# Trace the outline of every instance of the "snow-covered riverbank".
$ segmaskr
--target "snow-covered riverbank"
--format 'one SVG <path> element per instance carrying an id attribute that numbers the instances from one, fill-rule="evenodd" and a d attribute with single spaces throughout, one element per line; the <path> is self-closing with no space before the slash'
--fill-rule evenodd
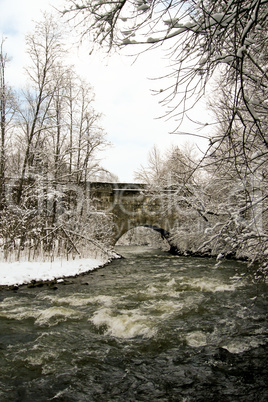
<path id="1" fill-rule="evenodd" d="M 0 262 L 0 286 L 9 286 L 26 284 L 32 281 L 42 281 L 59 280 L 66 277 L 78 275 L 95 269 L 103 265 L 108 262 L 100 259 L 86 258 L 84 259 L 79 259 L 67 261 L 62 259 L 51 262 L 10 262 L 12 263 L 4 262 Z"/>

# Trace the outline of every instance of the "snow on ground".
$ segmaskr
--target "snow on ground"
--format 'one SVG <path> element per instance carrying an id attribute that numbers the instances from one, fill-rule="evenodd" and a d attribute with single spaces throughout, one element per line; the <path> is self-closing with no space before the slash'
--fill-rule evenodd
<path id="1" fill-rule="evenodd" d="M 87 258 L 89 259 L 78 259 L 69 261 L 63 260 L 58 260 L 51 262 L 0 262 L 0 285 L 8 285 L 6 286 L 19 285 L 29 283 L 33 280 L 42 281 L 58 279 L 83 273 L 89 271 L 91 271 L 103 265 L 105 261 L 98 259 Z"/>

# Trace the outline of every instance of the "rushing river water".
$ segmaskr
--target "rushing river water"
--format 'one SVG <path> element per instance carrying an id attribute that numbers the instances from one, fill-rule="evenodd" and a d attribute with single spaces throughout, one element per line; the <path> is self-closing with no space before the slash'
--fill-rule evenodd
<path id="1" fill-rule="evenodd" d="M 18 291 L 2 290 L 0 294 L 0 402 L 27 401 L 125 401 L 226 401 L 268 401 L 267 347 L 268 333 L 266 324 L 267 300 L 267 284 L 250 276 L 245 263 L 223 262 L 221 266 L 216 266 L 215 260 L 177 257 L 153 249 L 121 247 L 120 252 L 127 258 L 113 261 L 110 265 L 86 275 L 50 287 L 34 288 L 20 287 Z"/>

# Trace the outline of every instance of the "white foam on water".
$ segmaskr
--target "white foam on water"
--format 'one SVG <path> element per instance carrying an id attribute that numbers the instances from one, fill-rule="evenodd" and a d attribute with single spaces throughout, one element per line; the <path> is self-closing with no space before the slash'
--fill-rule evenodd
<path id="1" fill-rule="evenodd" d="M 36 350 L 36 352 L 32 351 L 25 356 L 23 360 L 27 362 L 29 364 L 35 366 L 40 366 L 50 361 L 52 361 L 58 358 L 59 355 L 60 354 L 55 351 L 46 350 L 42 352 L 40 350 Z"/>
<path id="2" fill-rule="evenodd" d="M 12 309 L 16 306 L 21 306 L 21 301 L 18 300 L 20 299 L 15 299 L 12 297 L 8 297 L 4 299 L 3 300 L 0 304 L 1 309 L 7 309 L 11 308 Z"/>
<path id="3" fill-rule="evenodd" d="M 35 320 L 39 315 L 39 311 L 35 309 L 31 308 L 27 308 L 24 306 L 16 306 L 16 304 L 13 308 L 7 307 L 5 308 L 7 309 L 1 308 L 0 313 L 0 317 L 8 319 L 22 320 L 34 318 Z"/>
<path id="4" fill-rule="evenodd" d="M 130 310 L 122 309 L 118 310 L 118 300 L 114 300 L 112 304 L 104 306 L 95 312 L 90 320 L 96 327 L 101 328 L 107 334 L 121 338 L 132 338 L 137 336 L 152 337 L 157 333 L 157 329 L 163 322 L 171 317 L 175 314 L 180 315 L 197 308 L 204 297 L 201 293 L 194 297 L 190 296 L 185 298 L 180 298 L 178 292 L 175 292 L 172 287 L 165 287 L 161 290 L 151 286 L 147 289 L 151 291 L 150 297 L 146 298 L 140 303 L 138 308 L 134 308 Z M 169 298 L 174 294 L 176 297 Z"/>
<path id="5" fill-rule="evenodd" d="M 61 332 L 59 331 L 48 331 L 41 333 L 35 340 L 35 344 L 33 346 L 33 350 L 37 349 L 41 346 L 39 345 L 43 345 L 43 342 L 46 342 L 46 338 L 53 337 L 61 337 Z"/>
<path id="6" fill-rule="evenodd" d="M 144 309 L 145 307 L 148 315 L 153 316 L 157 316 L 160 320 L 166 319 L 175 313 L 177 314 L 185 308 L 185 301 L 180 302 L 176 302 L 167 299 L 165 300 L 161 299 L 163 300 L 153 301 L 144 305 Z"/>
<path id="7" fill-rule="evenodd" d="M 65 397 L 66 394 L 67 396 L 67 400 L 68 398 L 68 396 L 70 392 L 71 387 L 67 387 L 67 388 L 61 391 L 60 391 L 53 397 L 50 399 L 52 400 L 60 398 Z"/>
<path id="8" fill-rule="evenodd" d="M 0 317 L 8 319 L 14 319 L 20 321 L 30 319 L 34 319 L 36 325 L 50 325 L 48 326 L 56 325 L 58 322 L 65 321 L 69 318 L 81 318 L 81 312 L 72 309 L 59 306 L 53 306 L 46 309 L 41 309 L 40 306 L 32 304 L 31 306 L 27 305 L 23 305 L 21 300 L 16 300 L 13 298 L 6 298 L 0 305 L 1 306 L 0 313 Z M 51 299 L 55 302 L 55 297 Z"/>
<path id="9" fill-rule="evenodd" d="M 207 292 L 216 292 L 233 291 L 237 288 L 237 284 L 231 283 L 233 284 L 229 284 L 223 283 L 216 279 L 206 278 L 207 279 L 201 278 L 192 278 L 180 283 L 181 287 L 185 285 L 190 288 L 188 289 Z"/>
<path id="10" fill-rule="evenodd" d="M 189 333 L 186 337 L 186 341 L 189 346 L 194 347 L 198 347 L 207 345 L 207 336 L 204 332 L 200 331 L 196 331 Z"/>
<path id="11" fill-rule="evenodd" d="M 102 308 L 95 312 L 93 316 L 90 320 L 97 328 L 104 327 L 105 334 L 120 338 L 130 339 L 138 336 L 142 336 L 146 338 L 149 338 L 155 335 L 156 330 L 152 324 L 152 320 L 147 316 L 141 314 L 139 310 L 123 311 L 115 313 L 109 308 Z"/>
<path id="12" fill-rule="evenodd" d="M 54 306 L 40 312 L 40 310 L 38 316 L 35 322 L 36 325 L 40 325 L 41 326 L 46 325 L 51 326 L 56 325 L 60 322 L 66 321 L 69 318 L 81 318 L 82 315 L 83 314 L 75 310 L 62 307 L 60 307 Z"/>
<path id="13" fill-rule="evenodd" d="M 251 349 L 256 348 L 267 343 L 264 339 L 255 339 L 248 338 L 244 339 L 242 339 L 232 340 L 221 347 L 227 350 L 231 353 L 236 354 L 247 351 Z"/>
<path id="14" fill-rule="evenodd" d="M 154 295 L 159 293 L 159 289 L 156 287 L 152 285 L 149 285 L 146 290 L 146 294 L 149 294 Z"/>
<path id="15" fill-rule="evenodd" d="M 111 306 L 115 303 L 118 298 L 116 297 L 104 295 L 100 295 L 89 298 L 91 299 L 91 303 L 97 303 L 106 306 Z"/>
<path id="16" fill-rule="evenodd" d="M 172 278 L 167 284 L 167 286 L 170 286 L 171 287 L 176 285 L 177 283 L 175 279 L 176 278 Z"/>
<path id="17" fill-rule="evenodd" d="M 113 304 L 115 298 L 111 296 L 101 295 L 90 297 L 87 296 L 89 295 L 78 294 L 74 294 L 74 295 L 67 297 L 61 297 L 46 295 L 42 298 L 45 299 L 49 300 L 54 304 L 63 305 L 67 305 L 76 307 L 88 305 L 97 303 L 100 304 L 108 306 Z"/>
<path id="18" fill-rule="evenodd" d="M 157 278 L 161 277 L 159 278 L 163 277 L 165 279 L 169 279 L 171 275 L 170 273 L 159 273 L 157 274 L 153 277 Z"/>

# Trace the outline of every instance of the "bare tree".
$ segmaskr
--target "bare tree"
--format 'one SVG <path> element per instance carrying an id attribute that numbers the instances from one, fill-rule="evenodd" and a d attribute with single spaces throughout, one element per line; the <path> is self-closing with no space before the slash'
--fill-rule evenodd
<path id="1" fill-rule="evenodd" d="M 154 146 L 148 155 L 148 165 L 146 166 L 141 166 L 141 167 L 135 174 L 135 179 L 140 182 L 148 184 L 148 185 L 157 183 L 163 176 L 162 171 L 163 173 L 163 167 L 164 161 L 159 149 L 155 146 Z"/>
<path id="2" fill-rule="evenodd" d="M 235 255 L 241 253 L 247 255 L 251 261 L 260 260 L 265 262 L 266 258 L 268 221 L 267 216 L 267 196 L 268 192 L 267 171 L 267 162 L 268 150 L 260 135 L 257 127 L 252 121 L 247 110 L 239 104 L 236 116 L 233 115 L 232 96 L 233 86 L 218 86 L 217 96 L 211 106 L 219 123 L 218 128 L 212 137 L 207 157 L 202 163 L 208 173 L 207 193 L 211 195 L 207 203 L 207 207 L 217 212 L 219 217 L 217 227 L 209 237 L 212 243 L 217 238 L 218 244 L 222 245 L 222 250 L 227 250 Z M 256 102 L 256 106 L 263 114 L 261 121 L 263 127 L 267 126 L 267 116 L 263 113 L 266 107 L 263 97 Z M 232 120 L 232 131 L 227 135 L 230 122 Z M 254 98 L 259 96 L 258 88 L 256 88 Z"/>
<path id="3" fill-rule="evenodd" d="M 242 100 L 254 123 L 258 127 L 259 133 L 267 147 L 267 142 L 261 125 L 248 96 L 245 82 L 249 81 L 253 84 L 258 82 L 262 88 L 267 88 L 267 74 L 265 70 L 265 62 L 262 57 L 261 48 L 265 47 L 265 37 L 261 37 L 258 33 L 267 31 L 267 0 L 233 0 L 229 1 L 219 0 L 203 0 L 198 2 L 194 0 L 176 0 L 166 1 L 162 0 L 142 1 L 119 0 L 111 1 L 94 0 L 90 2 L 83 0 L 78 1 L 66 0 L 66 8 L 62 12 L 68 19 L 81 29 L 82 37 L 100 45 L 107 44 L 110 48 L 116 46 L 143 45 L 148 50 L 164 44 L 170 61 L 171 71 L 166 77 L 172 78 L 170 85 L 160 92 L 164 95 L 161 102 L 168 107 L 167 115 L 172 116 L 182 116 L 203 94 L 208 81 L 219 68 L 224 70 L 225 76 L 236 83 L 236 88 L 233 94 L 234 115 L 238 100 Z M 258 71 L 258 76 L 250 74 L 251 66 L 255 66 Z M 142 51 L 139 46 L 137 51 Z"/>
<path id="4" fill-rule="evenodd" d="M 5 172 L 5 145 L 6 123 L 6 93 L 5 74 L 5 70 L 6 58 L 3 54 L 3 39 L 1 44 L 0 63 L 0 80 L 1 78 L 0 87 L 1 92 L 0 103 L 1 125 L 1 138 L 0 161 L 0 209 L 4 208 L 3 207 L 4 201 L 4 194 Z"/>
<path id="5" fill-rule="evenodd" d="M 20 186 L 18 192 L 18 203 L 21 199 L 23 185 L 27 169 L 32 166 L 36 155 L 36 151 L 42 147 L 42 134 L 50 105 L 56 88 L 53 76 L 58 60 L 62 57 L 63 51 L 61 40 L 61 35 L 57 25 L 51 16 L 45 15 L 44 20 L 36 25 L 35 33 L 27 35 L 26 41 L 29 57 L 30 55 L 31 64 L 27 70 L 26 69 L 29 78 L 30 88 L 27 92 L 25 98 L 24 107 L 21 111 L 21 118 L 23 131 L 26 139 L 26 145 L 20 180 Z"/>
<path id="6" fill-rule="evenodd" d="M 106 252 L 107 247 L 101 246 L 99 242 L 107 243 L 109 239 L 108 233 L 112 228 L 111 217 L 99 214 L 89 200 L 86 206 L 80 207 L 85 193 L 82 185 L 98 172 L 103 172 L 98 159 L 98 152 L 108 144 L 100 124 L 100 116 L 93 107 L 94 94 L 91 86 L 79 78 L 65 60 L 65 48 L 60 29 L 51 16 L 44 15 L 44 19 L 36 24 L 35 31 L 27 36 L 26 41 L 30 61 L 27 69 L 28 87 L 20 93 L 20 105 L 17 109 L 11 138 L 12 148 L 7 152 L 7 133 L 12 115 L 10 107 L 12 103 L 11 93 L 5 82 L 5 70 L 8 59 L 3 50 L 3 41 L 0 50 L 0 127 L 1 131 L 0 166 L 0 231 L 2 255 L 5 259 L 14 258 L 53 258 L 59 256 L 68 256 L 71 252 L 75 256 L 86 256 L 91 248 L 100 250 L 101 254 Z M 5 176 L 7 170 L 19 179 L 14 186 L 9 188 L 8 196 L 10 201 L 9 205 L 5 205 Z"/>
<path id="7" fill-rule="evenodd" d="M 0 211 L 3 207 L 5 202 L 5 158 L 6 158 L 5 153 L 6 143 L 5 145 L 6 139 L 6 96 L 5 69 L 7 59 L 3 52 L 3 39 L 1 44 L 0 63 L 0 101 L 1 129 L 1 133 L 0 166 Z"/>
<path id="8" fill-rule="evenodd" d="M 6 72 L 7 64 L 9 60 L 7 55 L 4 51 L 4 38 L 0 45 L 0 210 L 4 209 L 5 203 L 5 179 L 6 171 L 7 149 L 7 133 L 13 119 L 16 107 L 15 97 L 11 89 L 6 82 Z"/>
<path id="9" fill-rule="evenodd" d="M 94 93 L 92 87 L 73 73 L 69 74 L 66 83 L 66 113 L 68 117 L 68 122 L 66 125 L 67 131 L 65 145 L 68 144 L 66 147 L 66 156 L 68 153 L 68 161 L 65 162 L 70 166 L 68 172 L 70 179 L 74 181 L 78 184 L 85 182 L 92 176 L 103 170 L 97 157 L 97 153 L 106 148 L 109 144 L 101 127 L 100 122 L 101 115 L 94 110 Z"/>
<path id="10" fill-rule="evenodd" d="M 199 164 L 194 153 L 193 148 L 184 146 L 180 148 L 173 145 L 162 155 L 160 151 L 155 145 L 148 155 L 148 166 L 144 167 L 143 166 L 137 171 L 135 176 L 136 180 L 164 188 L 168 188 L 176 186 L 182 186 L 188 183 L 192 183 L 194 179 L 194 169 Z"/>
<path id="11" fill-rule="evenodd" d="M 255 165 L 254 156 L 248 164 L 244 163 L 243 145 L 240 140 L 240 132 L 241 128 L 238 124 L 236 133 L 231 133 L 235 140 L 231 145 L 228 137 L 218 146 L 217 142 L 211 146 L 209 156 L 204 160 L 198 160 L 190 153 L 173 147 L 164 154 L 155 149 L 149 154 L 148 167 L 142 167 L 138 173 L 136 178 L 148 184 L 147 188 L 150 192 L 151 198 L 157 200 L 158 212 L 166 222 L 166 227 L 170 227 L 170 241 L 177 253 L 189 255 L 210 255 L 231 258 L 247 259 L 251 263 L 258 261 L 265 265 L 267 257 L 266 252 L 268 246 L 267 225 L 267 181 L 265 182 L 263 175 L 267 165 L 267 158 L 263 158 L 262 175 L 253 171 Z M 229 112 L 226 108 L 222 110 L 222 116 Z M 253 146 L 252 154 L 257 153 Z"/>

